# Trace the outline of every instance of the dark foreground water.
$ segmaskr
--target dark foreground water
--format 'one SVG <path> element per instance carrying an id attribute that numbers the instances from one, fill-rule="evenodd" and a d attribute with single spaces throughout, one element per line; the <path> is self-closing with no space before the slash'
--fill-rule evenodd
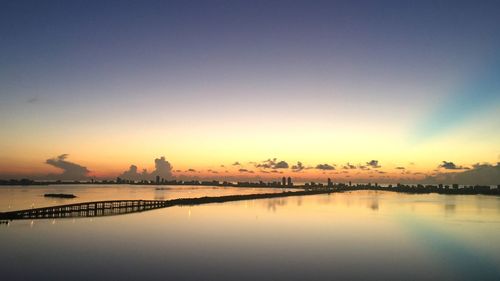
<path id="1" fill-rule="evenodd" d="M 0 280 L 339 280 L 365 279 L 370 280 L 500 280 L 500 198 L 483 196 L 419 195 L 360 191 L 340 194 L 321 195 L 203 205 L 191 207 L 176 207 L 111 217 L 28 221 L 14 221 L 7 225 L 0 225 Z M 162 196 L 152 187 L 144 187 L 134 190 L 124 185 L 123 190 L 93 190 L 86 198 L 101 200 L 100 196 L 111 193 L 118 197 L 134 191 L 141 197 L 158 196 L 170 199 L 188 194 L 199 195 L 235 194 L 248 191 L 235 188 L 201 188 L 161 190 Z M 43 205 L 45 199 L 38 197 L 46 189 L 25 191 L 26 196 L 22 199 L 16 195 L 18 190 L 6 193 L 6 189 L 0 189 L 0 210 L 9 209 L 4 204 L 16 205 Z M 85 193 L 86 187 L 79 187 L 79 192 Z"/>

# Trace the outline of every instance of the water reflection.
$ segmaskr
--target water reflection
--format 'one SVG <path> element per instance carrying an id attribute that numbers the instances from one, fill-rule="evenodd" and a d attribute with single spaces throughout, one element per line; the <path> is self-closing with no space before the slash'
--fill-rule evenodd
<path id="1" fill-rule="evenodd" d="M 348 280 L 356 279 L 385 280 L 406 280 L 410 275 L 412 280 L 498 280 L 500 259 L 500 207 L 498 198 L 485 196 L 408 195 L 386 192 L 361 191 L 335 194 L 233 202 L 185 207 L 175 207 L 122 216 L 69 220 L 15 221 L 9 225 L 0 225 L 0 240 L 2 244 L 0 255 L 0 269 L 4 280 L 33 280 L 37 279 L 56 280 L 71 276 L 78 280 L 122 278 L 126 279 L 181 280 Z"/>
<path id="2" fill-rule="evenodd" d="M 277 199 L 272 199 L 266 200 L 265 204 L 267 205 L 267 208 L 269 211 L 276 212 L 277 208 L 282 206 L 286 206 L 287 204 L 288 198 L 275 198 Z"/>
<path id="3" fill-rule="evenodd" d="M 0 186 L 0 212 L 33 208 L 38 208 L 52 206 L 94 201 L 115 200 L 131 200 L 135 199 L 150 200 L 161 200 L 181 198 L 192 198 L 206 196 L 218 196 L 238 194 L 268 193 L 277 192 L 282 192 L 282 189 L 268 188 L 249 188 L 227 187 L 181 186 L 167 186 L 157 187 L 149 185 L 142 186 L 140 185 L 56 185 L 52 186 Z M 47 193 L 71 193 L 78 197 L 73 199 L 55 198 L 43 197 Z"/>

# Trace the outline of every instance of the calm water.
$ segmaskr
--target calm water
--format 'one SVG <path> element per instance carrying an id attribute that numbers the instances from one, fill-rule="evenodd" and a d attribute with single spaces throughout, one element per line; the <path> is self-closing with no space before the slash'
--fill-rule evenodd
<path id="1" fill-rule="evenodd" d="M 191 207 L 175 207 L 113 217 L 25 221 L 15 221 L 7 225 L 0 225 L 0 279 L 5 280 L 61 280 L 65 279 L 88 280 L 136 280 L 140 279 L 169 280 L 312 280 L 355 279 L 390 280 L 500 280 L 500 198 L 481 196 L 410 195 L 393 193 L 360 191 L 340 194 L 308 196 L 202 205 Z M 59 187 L 62 192 L 70 192 L 80 196 L 82 201 L 102 200 L 104 195 L 115 199 L 134 198 L 153 199 L 225 194 L 248 193 L 254 189 L 177 187 L 159 192 L 151 187 L 134 188 L 126 186 L 102 187 Z M 49 205 L 55 202 L 40 196 L 47 187 L 37 187 L 22 191 L 6 191 L 13 188 L 0 188 L 0 209 L 7 210 L 7 205 L 23 207 Z M 57 200 L 58 205 L 71 202 Z M 258 192 L 270 192 L 260 188 Z"/>
<path id="2" fill-rule="evenodd" d="M 16 210 L 51 206 L 93 201 L 138 199 L 149 200 L 166 200 L 180 198 L 190 198 L 206 196 L 217 196 L 237 194 L 272 193 L 290 189 L 262 188 L 242 188 L 220 187 L 180 186 L 163 186 L 141 185 L 79 185 L 60 185 L 38 186 L 29 186 L 25 187 L 17 186 L 0 186 L 0 212 Z M 67 193 L 76 195 L 78 198 L 68 199 L 43 197 L 47 193 Z"/>

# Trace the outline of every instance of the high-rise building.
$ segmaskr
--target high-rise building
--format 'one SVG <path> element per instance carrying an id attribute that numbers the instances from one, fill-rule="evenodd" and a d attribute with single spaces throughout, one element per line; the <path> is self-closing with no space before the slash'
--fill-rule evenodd
<path id="1" fill-rule="evenodd" d="M 282 186 L 285 186 L 286 184 L 286 179 L 284 176 L 282 179 Z"/>
<path id="2" fill-rule="evenodd" d="M 291 187 L 292 186 L 293 186 L 292 180 L 291 177 L 288 177 L 287 180 L 287 185 Z"/>
<path id="3" fill-rule="evenodd" d="M 331 178 L 328 178 L 328 187 L 332 187 L 333 185 Z"/>

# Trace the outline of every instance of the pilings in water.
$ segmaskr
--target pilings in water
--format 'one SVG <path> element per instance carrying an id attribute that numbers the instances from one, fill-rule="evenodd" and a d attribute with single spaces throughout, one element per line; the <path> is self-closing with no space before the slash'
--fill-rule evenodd
<path id="1" fill-rule="evenodd" d="M 91 217 L 113 215 L 123 214 L 137 212 L 165 207 L 169 201 L 157 200 L 115 200 L 113 201 L 107 201 L 87 202 L 40 208 L 28 209 L 24 210 L 0 213 L 0 220 L 26 219 L 60 218 L 85 217 Z"/>
<path id="2" fill-rule="evenodd" d="M 304 191 L 289 191 L 278 193 L 248 194 L 246 195 L 233 195 L 213 197 L 185 198 L 166 200 L 120 200 L 106 201 L 86 202 L 48 207 L 30 209 L 0 213 L 0 220 L 38 219 L 63 218 L 86 217 L 94 217 L 124 214 L 174 206 L 183 206 L 234 201 L 272 198 L 294 196 L 322 194 L 334 192 L 330 189 L 322 189 L 324 190 Z"/>

